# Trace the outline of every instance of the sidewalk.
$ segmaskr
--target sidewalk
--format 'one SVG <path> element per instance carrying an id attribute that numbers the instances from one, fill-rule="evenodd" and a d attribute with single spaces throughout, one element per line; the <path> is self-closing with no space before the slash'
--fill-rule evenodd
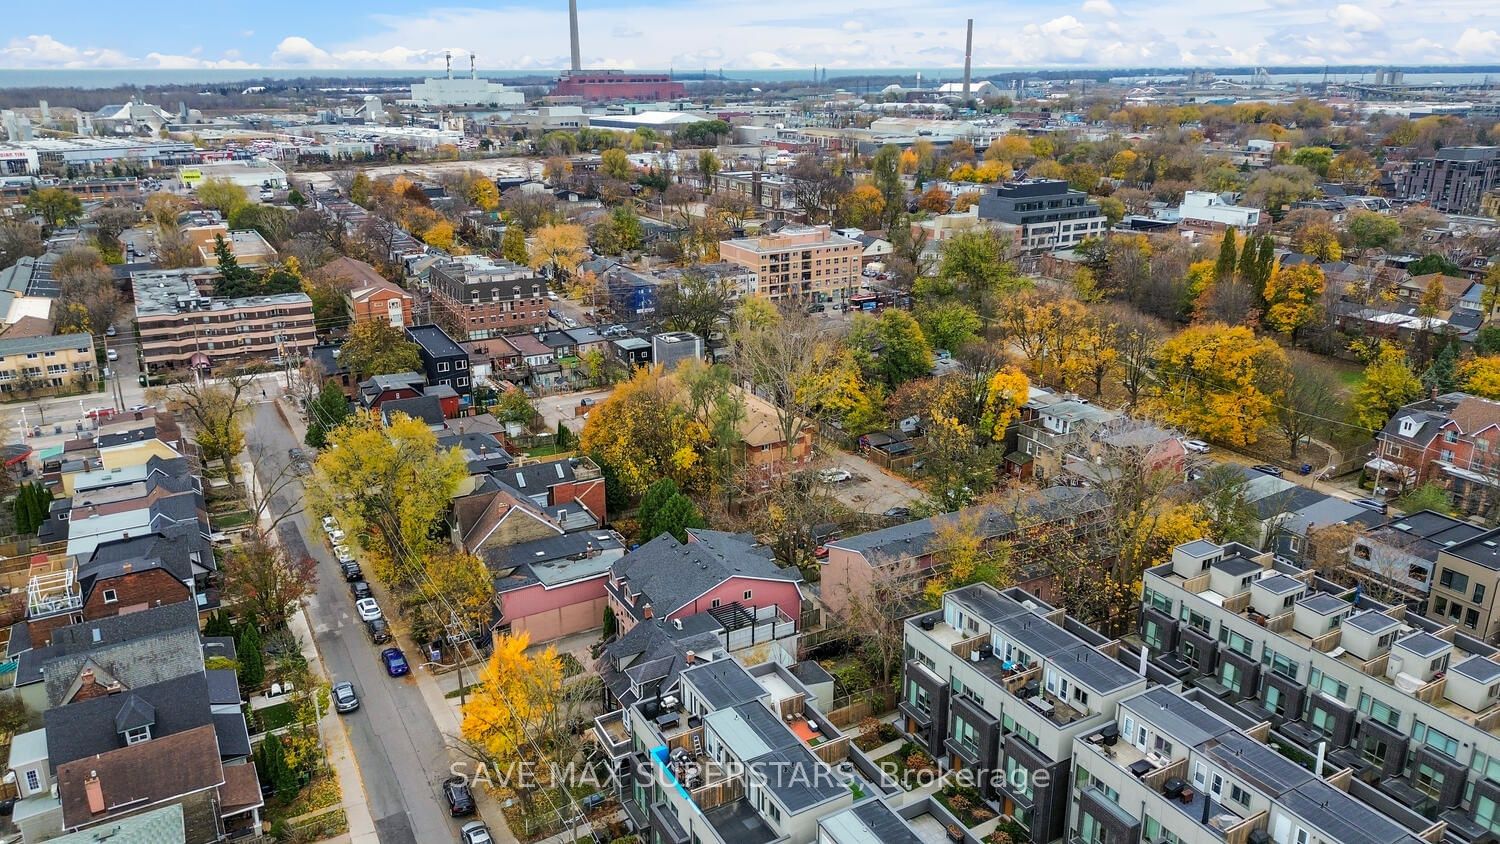
<path id="1" fill-rule="evenodd" d="M 374 821 L 367 805 L 362 781 L 349 744 L 343 721 L 330 706 L 319 722 L 319 728 L 328 756 L 328 763 L 338 777 L 342 798 L 342 805 L 348 821 L 348 835 L 336 837 L 333 841 L 350 841 L 359 844 L 378 844 Z M 305 612 L 301 607 L 289 618 L 288 627 L 302 645 L 303 654 L 312 670 L 320 676 L 325 676 Z"/>

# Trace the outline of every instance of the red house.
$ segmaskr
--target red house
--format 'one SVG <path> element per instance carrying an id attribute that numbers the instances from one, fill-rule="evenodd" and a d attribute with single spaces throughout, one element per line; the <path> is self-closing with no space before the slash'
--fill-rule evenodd
<path id="1" fill-rule="evenodd" d="M 1366 464 L 1366 472 L 1378 481 L 1377 486 L 1398 489 L 1433 482 L 1445 486 L 1456 509 L 1468 515 L 1489 508 L 1500 494 L 1500 402 L 1461 393 L 1449 393 L 1408 404 L 1395 413 L 1377 437 L 1377 456 Z"/>
<path id="2" fill-rule="evenodd" d="M 675 624 L 705 613 L 729 632 L 731 650 L 744 642 L 733 635 L 738 631 L 763 629 L 767 624 L 776 629 L 773 636 L 780 639 L 788 626 L 794 631 L 800 621 L 802 604 L 801 575 L 795 568 L 784 569 L 777 566 L 769 549 L 756 543 L 752 536 L 707 530 L 690 530 L 687 544 L 665 533 L 630 552 L 611 567 L 608 583 L 608 600 L 622 635 L 638 624 L 658 620 Z"/>

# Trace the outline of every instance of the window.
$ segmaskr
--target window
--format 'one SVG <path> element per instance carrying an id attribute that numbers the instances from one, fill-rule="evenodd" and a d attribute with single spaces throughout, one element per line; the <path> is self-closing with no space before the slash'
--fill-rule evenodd
<path id="1" fill-rule="evenodd" d="M 1185 604 L 1180 611 L 1180 619 L 1205 634 L 1209 633 L 1211 629 L 1211 623 L 1207 617 L 1190 609 Z"/>
<path id="2" fill-rule="evenodd" d="M 1143 638 L 1148 647 L 1153 651 L 1157 651 L 1161 650 L 1164 644 L 1164 639 L 1161 628 L 1155 621 L 1147 620 L 1143 626 Z"/>
<path id="3" fill-rule="evenodd" d="M 1464 625 L 1471 629 L 1476 629 L 1478 624 L 1479 617 L 1476 609 L 1470 608 L 1465 611 Z"/>
<path id="4" fill-rule="evenodd" d="M 1263 701 L 1266 709 L 1278 715 L 1285 715 L 1286 695 L 1282 688 L 1266 683 L 1264 687 Z"/>
<path id="5" fill-rule="evenodd" d="M 1252 644 L 1247 638 L 1236 632 L 1231 631 L 1226 627 L 1221 626 L 1219 634 L 1219 641 L 1227 646 L 1232 650 L 1244 656 L 1249 657 L 1252 651 Z"/>
<path id="6" fill-rule="evenodd" d="M 1431 797 L 1437 798 L 1442 790 L 1445 779 L 1445 774 L 1424 763 L 1417 766 L 1412 784 L 1419 790 Z"/>
<path id="7" fill-rule="evenodd" d="M 1170 614 L 1172 607 L 1172 599 L 1165 595 L 1149 588 L 1145 588 L 1143 592 L 1143 599 L 1146 604 L 1164 614 Z"/>
<path id="8" fill-rule="evenodd" d="M 1312 711 L 1309 721 L 1312 728 L 1323 735 L 1326 739 L 1332 737 L 1335 724 L 1335 719 L 1327 710 L 1320 708 L 1315 708 Z"/>
<path id="9" fill-rule="evenodd" d="M 718 608 L 720 605 L 720 599 L 716 598 L 711 600 L 711 608 Z"/>
<path id="10" fill-rule="evenodd" d="M 1229 799 L 1234 802 L 1246 807 L 1249 805 L 1250 796 L 1248 792 L 1237 784 L 1231 784 L 1229 794 Z"/>
<path id="11" fill-rule="evenodd" d="M 1444 587 L 1460 593 L 1466 592 L 1468 587 L 1468 576 L 1448 568 L 1444 568 L 1440 573 L 1439 582 Z"/>
<path id="12" fill-rule="evenodd" d="M 1392 708 L 1386 704 L 1373 698 L 1368 693 L 1361 693 L 1358 705 L 1359 711 L 1373 719 L 1394 728 L 1399 726 L 1401 715 L 1400 711 Z"/>
<path id="13" fill-rule="evenodd" d="M 1484 827 L 1492 832 L 1500 833 L 1500 813 L 1497 813 L 1495 800 L 1487 796 L 1480 796 L 1473 802 L 1473 818 L 1477 824 Z M 33 772 L 28 772 L 28 783 Z"/>
<path id="14" fill-rule="evenodd" d="M 1309 686 L 1312 690 L 1319 691 L 1328 696 L 1343 702 L 1348 696 L 1348 686 L 1335 678 L 1322 673 L 1320 670 L 1315 669 L 1310 673 Z"/>
<path id="15" fill-rule="evenodd" d="M 125 732 L 125 738 L 127 745 L 131 745 L 147 741 L 151 738 L 149 725 L 130 729 Z"/>
<path id="16" fill-rule="evenodd" d="M 742 595 L 742 599 L 748 601 L 752 599 L 752 590 L 745 590 Z"/>
<path id="17" fill-rule="evenodd" d="M 437 372 L 449 372 L 449 364 L 446 362 L 437 362 Z"/>
<path id="18" fill-rule="evenodd" d="M 106 604 L 116 603 L 118 600 L 117 591 L 113 589 L 107 589 L 102 592 L 103 599 Z"/>
<path id="19" fill-rule="evenodd" d="M 1383 766 L 1389 751 L 1386 741 L 1371 735 L 1365 735 L 1361 741 L 1360 750 L 1362 757 L 1371 764 L 1377 766 Z"/>
<path id="20" fill-rule="evenodd" d="M 1296 681 L 1299 671 L 1299 663 L 1277 653 L 1269 648 L 1265 648 L 1262 653 L 1261 662 L 1275 673 L 1292 680 Z"/>
<path id="21" fill-rule="evenodd" d="M 1456 758 L 1459 743 L 1453 738 L 1427 725 L 1421 721 L 1417 721 L 1412 732 L 1413 739 L 1445 754 L 1452 758 Z"/>
<path id="22" fill-rule="evenodd" d="M 1444 442 L 1451 444 L 1458 442 L 1458 435 L 1456 431 L 1450 430 L 1445 432 L 1444 437 Z"/>
<path id="23" fill-rule="evenodd" d="M 928 691 L 913 680 L 908 682 L 908 688 L 907 701 L 919 712 L 925 715 L 930 714 L 930 700 Z"/>
<path id="24" fill-rule="evenodd" d="M 1243 679 L 1243 671 L 1239 666 L 1226 660 L 1221 667 L 1220 681 L 1222 685 L 1236 695 L 1240 693 L 1240 689 Z"/>
<path id="25" fill-rule="evenodd" d="M 39 773 L 33 769 L 25 771 L 25 778 L 28 790 L 33 792 L 41 790 Z"/>
<path id="26" fill-rule="evenodd" d="M 1474 588 L 1473 597 L 1473 602 L 1477 604 L 1483 604 L 1486 592 L 1486 588 L 1485 584 L 1476 584 Z"/>

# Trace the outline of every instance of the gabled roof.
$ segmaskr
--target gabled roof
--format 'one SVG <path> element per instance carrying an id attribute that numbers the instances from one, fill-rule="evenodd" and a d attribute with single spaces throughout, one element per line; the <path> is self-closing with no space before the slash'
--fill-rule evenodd
<path id="1" fill-rule="evenodd" d="M 197 727 L 128 747 L 105 750 L 96 755 L 56 765 L 58 797 L 61 803 L 64 827 L 71 828 L 96 823 L 115 814 L 131 813 L 187 794 L 221 785 L 225 780 L 215 733 L 211 724 Z M 87 783 L 95 776 L 102 795 L 103 812 L 91 811 Z"/>
<path id="2" fill-rule="evenodd" d="M 625 589 L 637 599 L 621 601 L 634 612 L 643 604 L 650 603 L 656 616 L 666 617 L 698 597 L 735 576 L 798 583 L 803 579 L 797 569 L 782 569 L 775 564 L 768 549 L 754 544 L 753 538 L 711 531 L 690 531 L 689 543 L 680 543 L 668 533 L 641 545 L 611 566 L 612 575 L 625 583 Z"/>
<path id="3" fill-rule="evenodd" d="M 48 710 L 42 714 L 47 731 L 49 761 L 54 767 L 76 760 L 108 752 L 125 746 L 117 724 L 123 710 L 143 710 L 142 703 L 152 707 L 154 717 L 152 735 L 154 740 L 213 723 L 205 674 L 200 672 L 135 689 L 128 696 L 114 695 L 88 699 Z"/>
<path id="4" fill-rule="evenodd" d="M 440 401 L 436 396 L 422 395 L 414 397 L 387 401 L 381 404 L 380 411 L 384 422 L 389 425 L 398 412 L 421 421 L 430 426 L 442 426 L 447 422 Z"/>
<path id="5" fill-rule="evenodd" d="M 42 664 L 42 674 L 46 682 L 48 702 L 52 706 L 63 705 L 78 688 L 82 673 L 87 669 L 94 672 L 96 682 L 106 683 L 111 679 L 127 689 L 149 685 L 203 670 L 202 646 L 195 626 L 177 628 L 150 636 L 55 656 Z"/>

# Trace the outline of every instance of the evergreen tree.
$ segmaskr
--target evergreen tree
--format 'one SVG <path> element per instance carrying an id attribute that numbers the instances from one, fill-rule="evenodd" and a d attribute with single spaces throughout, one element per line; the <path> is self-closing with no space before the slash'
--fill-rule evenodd
<path id="1" fill-rule="evenodd" d="M 258 765 L 262 779 L 274 788 L 279 798 L 284 801 L 289 801 L 295 797 L 299 787 L 296 775 L 287 762 L 285 750 L 278 735 L 270 734 L 262 742 L 258 751 Z"/>
<path id="2" fill-rule="evenodd" d="M 573 442 L 573 435 L 571 431 L 562 420 L 559 420 L 555 437 L 554 444 L 559 451 L 566 450 L 570 448 Z"/>
<path id="3" fill-rule="evenodd" d="M 261 637 L 253 618 L 240 629 L 236 644 L 237 655 L 240 667 L 238 676 L 241 687 L 248 691 L 258 691 L 265 680 L 265 669 Z"/>
<path id="4" fill-rule="evenodd" d="M 606 604 L 603 612 L 602 627 L 602 638 L 607 640 L 614 636 L 617 631 L 618 622 L 610 606 Z"/>
<path id="5" fill-rule="evenodd" d="M 21 485 L 16 494 L 13 504 L 13 512 L 15 519 L 17 533 L 23 535 L 35 534 L 48 517 L 53 497 L 51 491 L 39 482 L 29 482 Z"/>
<path id="6" fill-rule="evenodd" d="M 319 393 L 309 404 L 309 424 L 304 440 L 308 446 L 321 449 L 325 446 L 328 433 L 348 418 L 351 414 L 348 400 L 339 387 L 331 380 L 324 384 Z"/>
<path id="7" fill-rule="evenodd" d="M 677 492 L 655 514 L 655 526 L 658 533 L 670 533 L 680 542 L 687 542 L 687 529 L 706 527 L 706 523 L 696 505 L 685 495 Z"/>
<path id="8" fill-rule="evenodd" d="M 679 494 L 679 489 L 671 478 L 662 478 L 648 487 L 642 496 L 637 516 L 640 526 L 640 537 L 642 541 L 649 541 L 660 535 L 663 531 L 658 522 L 658 512 L 675 496 Z"/>
<path id="9" fill-rule="evenodd" d="M 205 625 L 203 635 L 207 637 L 235 637 L 235 632 L 233 622 L 224 610 L 219 610 L 211 615 Z"/>
<path id="10" fill-rule="evenodd" d="M 1245 237 L 1236 266 L 1236 270 L 1240 278 L 1250 284 L 1254 285 L 1259 276 L 1259 251 L 1260 243 L 1259 239 L 1252 237 Z"/>
<path id="11" fill-rule="evenodd" d="M 1235 228 L 1227 228 L 1222 239 L 1219 254 L 1215 266 L 1215 279 L 1219 282 L 1225 282 L 1233 278 L 1237 269 L 1238 255 L 1236 232 Z"/>
<path id="12" fill-rule="evenodd" d="M 1440 395 L 1454 391 L 1457 387 L 1457 356 L 1454 342 L 1449 342 L 1444 344 L 1421 377 L 1422 384 L 1430 391 L 1434 390 Z"/>
<path id="13" fill-rule="evenodd" d="M 255 289 L 255 274 L 250 270 L 239 265 L 235 256 L 222 234 L 215 236 L 215 252 L 219 277 L 215 282 L 215 294 L 220 297 L 231 298 L 252 295 Z"/>

